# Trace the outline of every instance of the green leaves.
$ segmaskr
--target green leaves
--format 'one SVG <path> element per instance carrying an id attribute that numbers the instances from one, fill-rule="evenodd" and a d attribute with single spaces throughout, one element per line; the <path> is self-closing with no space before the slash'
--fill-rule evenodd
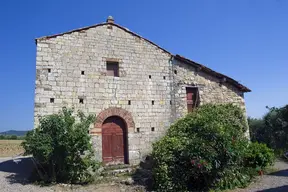
<path id="1" fill-rule="evenodd" d="M 251 143 L 247 149 L 245 156 L 245 160 L 246 166 L 252 167 L 253 168 L 257 170 L 262 170 L 266 168 L 268 166 L 272 165 L 275 159 L 274 153 L 272 149 L 268 148 L 265 144 L 260 144 L 256 142 L 255 143 Z"/>
<path id="2" fill-rule="evenodd" d="M 288 105 L 285 106 L 280 108 L 269 108 L 268 107 L 269 111 L 263 118 L 259 119 L 248 118 L 248 120 L 250 128 L 250 133 L 252 141 L 256 141 L 260 143 L 265 143 L 269 147 L 275 150 L 276 151 L 283 151 L 288 150 Z"/>
<path id="3" fill-rule="evenodd" d="M 79 183 L 85 183 L 90 181 L 93 177 L 91 170 L 95 170 L 99 164 L 91 158 L 95 155 L 94 154 L 90 140 L 90 136 L 88 133 L 90 124 L 94 122 L 95 118 L 93 115 L 85 116 L 83 112 L 78 112 L 77 116 L 73 113 L 75 112 L 71 109 L 64 108 L 57 114 L 50 115 L 40 118 L 40 124 L 38 128 L 27 133 L 25 140 L 22 144 L 26 154 L 32 154 L 36 159 L 44 168 L 47 175 L 45 178 L 49 178 L 49 180 L 45 180 L 45 182 L 50 182 Z M 78 116 L 79 120 L 75 120 Z"/>
<path id="4" fill-rule="evenodd" d="M 248 184 L 257 171 L 246 164 L 246 154 L 250 143 L 243 133 L 247 131 L 247 123 L 243 111 L 239 108 L 231 104 L 219 105 L 213 105 L 211 104 L 202 106 L 192 113 L 179 120 L 169 128 L 166 136 L 153 145 L 153 153 L 154 165 L 153 172 L 155 183 L 155 189 L 158 191 L 200 191 L 206 189 L 229 189 L 237 187 L 242 187 Z M 252 158 L 250 163 L 255 163 L 256 160 Z M 259 158 L 264 151 L 260 150 Z M 267 154 L 262 154 L 267 158 Z M 264 166 L 268 165 L 264 163 Z"/>

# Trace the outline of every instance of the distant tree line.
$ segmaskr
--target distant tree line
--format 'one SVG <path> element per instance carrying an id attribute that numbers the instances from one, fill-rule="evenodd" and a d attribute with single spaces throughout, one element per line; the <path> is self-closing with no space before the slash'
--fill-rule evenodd
<path id="1" fill-rule="evenodd" d="M 24 138 L 24 136 L 9 135 L 0 135 L 0 140 L 23 140 Z"/>
<path id="2" fill-rule="evenodd" d="M 273 107 L 274 108 L 270 108 L 266 107 L 270 110 L 269 111 L 263 118 L 248 118 L 248 121 L 250 129 L 250 135 L 252 142 L 256 141 L 260 143 L 265 143 L 269 147 L 273 149 L 280 154 L 281 153 L 288 150 L 288 105 L 279 108 Z"/>

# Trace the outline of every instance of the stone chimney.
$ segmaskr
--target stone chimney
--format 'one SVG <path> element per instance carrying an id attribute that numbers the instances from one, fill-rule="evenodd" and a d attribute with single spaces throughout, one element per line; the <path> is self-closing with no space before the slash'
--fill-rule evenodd
<path id="1" fill-rule="evenodd" d="M 108 23 L 114 23 L 114 18 L 112 16 L 108 16 L 107 20 L 105 21 Z"/>

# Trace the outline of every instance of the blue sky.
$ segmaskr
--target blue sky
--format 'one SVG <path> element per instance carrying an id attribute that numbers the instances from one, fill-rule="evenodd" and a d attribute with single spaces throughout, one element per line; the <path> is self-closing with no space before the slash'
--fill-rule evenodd
<path id="1" fill-rule="evenodd" d="M 0 93 L 1 104 L 0 109 L 0 131 L 12 129 L 24 130 L 33 128 L 33 109 L 36 49 L 34 39 L 38 37 L 67 31 L 73 29 L 106 21 L 107 15 L 112 15 L 117 23 L 128 28 L 144 37 L 149 39 L 175 54 L 180 54 L 193 60 L 234 78 L 250 88 L 253 92 L 245 94 L 248 116 L 261 117 L 266 111 L 265 106 L 281 106 L 288 103 L 288 77 L 288 1 L 282 0 L 186 0 L 179 1 L 161 0 L 151 0 L 139 1 L 125 0 L 121 1 L 117 0 L 87 0 L 83 1 L 73 0 L 55 0 L 43 1 L 29 0 L 25 1 L 15 0 L 2 0 L 0 4 Z"/>

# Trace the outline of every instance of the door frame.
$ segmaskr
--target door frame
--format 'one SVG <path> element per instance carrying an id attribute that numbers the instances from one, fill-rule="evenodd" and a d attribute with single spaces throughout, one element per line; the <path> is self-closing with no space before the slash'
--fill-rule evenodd
<path id="1" fill-rule="evenodd" d="M 105 109 L 104 109 L 97 115 L 96 120 L 94 126 L 94 128 L 90 129 L 89 134 L 93 137 L 99 138 L 99 136 L 101 140 L 102 136 L 102 125 L 105 119 L 106 119 L 111 116 L 117 116 L 123 119 L 126 124 L 127 134 L 127 160 L 126 160 L 129 164 L 130 162 L 130 157 L 129 152 L 130 148 L 129 143 L 129 134 L 131 133 L 135 133 L 136 131 L 135 124 L 133 118 L 132 113 L 120 107 L 109 107 Z M 95 150 L 99 151 L 99 158 L 102 159 L 102 142 L 99 141 L 99 146 L 97 143 L 97 149 Z"/>
<path id="2" fill-rule="evenodd" d="M 106 120 L 109 118 L 115 117 L 116 118 L 121 119 L 122 122 L 124 127 L 121 127 L 121 128 L 123 132 L 123 141 L 124 149 L 123 153 L 124 157 L 124 162 L 122 163 L 127 164 L 129 164 L 129 157 L 128 140 L 128 133 L 127 124 L 125 120 L 121 117 L 116 115 L 113 115 L 108 117 L 103 121 L 102 128 L 103 129 L 103 125 L 104 125 Z M 103 135 L 104 134 L 101 134 L 102 140 L 102 159 L 103 163 L 108 164 L 113 164 L 113 160 L 112 162 L 104 162 L 104 154 L 103 156 L 104 148 L 105 148 L 103 142 Z M 102 130 L 102 133 L 104 132 Z"/>

